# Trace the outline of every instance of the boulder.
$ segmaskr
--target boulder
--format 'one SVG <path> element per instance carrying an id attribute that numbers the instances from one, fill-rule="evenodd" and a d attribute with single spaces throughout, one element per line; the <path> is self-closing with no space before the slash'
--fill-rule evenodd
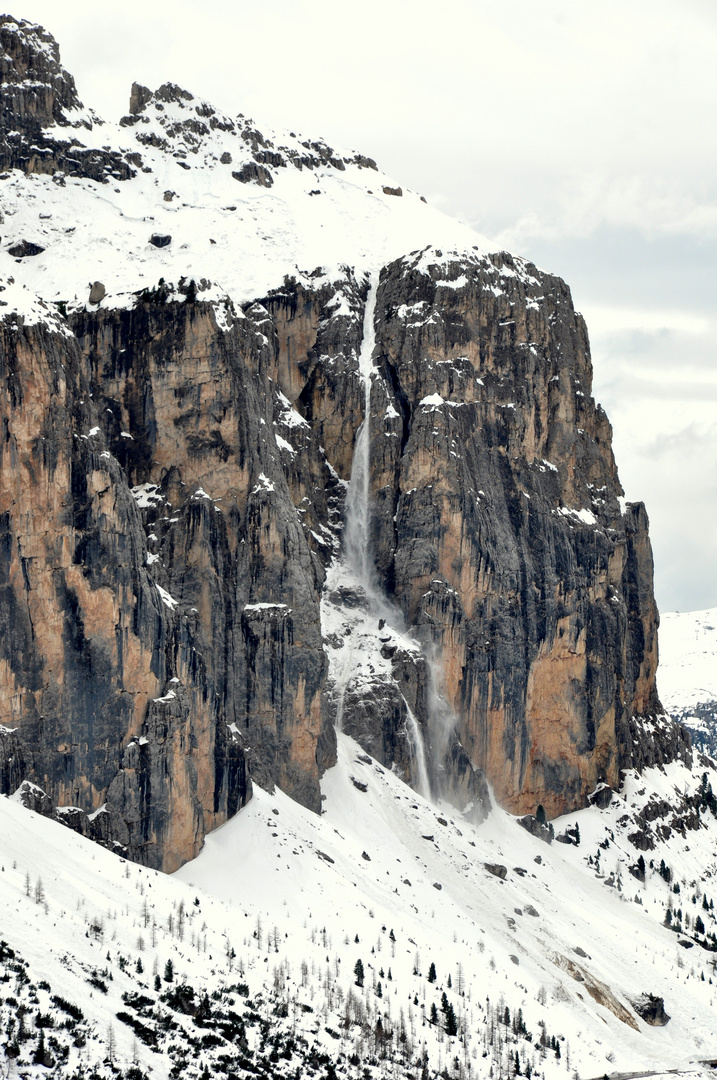
<path id="1" fill-rule="evenodd" d="M 271 172 L 263 165 L 253 162 L 249 162 L 243 166 L 240 170 L 232 172 L 232 177 L 236 180 L 243 183 L 254 183 L 267 188 L 273 186 L 273 178 Z"/>
<path id="2" fill-rule="evenodd" d="M 162 248 L 170 245 L 172 241 L 171 235 L 165 234 L 153 233 L 149 239 L 149 243 L 158 248 Z"/>
<path id="3" fill-rule="evenodd" d="M 664 1026 L 669 1022 L 670 1017 L 665 1011 L 663 998 L 654 995 L 650 993 L 646 993 L 632 1002 L 634 1008 L 637 1013 L 645 1022 L 651 1026 Z"/>
<path id="4" fill-rule="evenodd" d="M 505 880 L 507 875 L 507 869 L 503 864 L 484 863 L 484 868 L 491 874 L 497 877 L 501 880 Z"/>
<path id="5" fill-rule="evenodd" d="M 134 116 L 142 112 L 152 97 L 152 92 L 146 87 L 136 82 L 133 82 L 130 95 L 129 114 Z"/>
<path id="6" fill-rule="evenodd" d="M 548 824 L 539 822 L 535 815 L 530 814 L 517 819 L 518 824 L 535 837 L 542 840 L 547 843 L 551 842 L 550 828 Z"/>
<path id="7" fill-rule="evenodd" d="M 588 803 L 592 806 L 596 806 L 601 809 L 606 809 L 612 801 L 613 791 L 609 785 L 603 783 L 598 785 L 592 793 L 587 796 Z"/>
<path id="8" fill-rule="evenodd" d="M 15 800 L 20 802 L 24 807 L 44 816 L 50 817 L 53 813 L 54 807 L 51 799 L 41 787 L 25 779 L 16 792 L 14 796 Z"/>
<path id="9" fill-rule="evenodd" d="M 15 258 L 20 258 L 36 256 L 43 252 L 45 248 L 33 242 L 24 239 L 19 242 L 8 249 L 8 254 Z"/>
<path id="10" fill-rule="evenodd" d="M 103 283 L 99 281 L 94 281 L 91 286 L 89 297 L 89 304 L 98 304 L 103 300 L 106 295 L 106 289 Z"/>

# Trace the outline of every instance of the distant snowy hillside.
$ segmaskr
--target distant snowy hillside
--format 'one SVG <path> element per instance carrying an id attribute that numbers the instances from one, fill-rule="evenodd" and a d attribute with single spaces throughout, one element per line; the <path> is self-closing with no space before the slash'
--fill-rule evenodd
<path id="1" fill-rule="evenodd" d="M 660 629 L 660 660 L 658 683 L 661 699 L 668 712 L 690 729 L 695 744 L 713 756 L 717 755 L 717 608 L 702 611 L 662 614 Z"/>
<path id="2" fill-rule="evenodd" d="M 0 1020 L 10 1076 L 55 1074 L 78 1079 L 93 1065 L 97 1076 L 207 1078 L 211 1075 L 395 1077 L 482 1077 L 520 1073 L 533 1077 L 596 1076 L 617 1070 L 710 1072 L 697 1063 L 717 1056 L 714 1016 L 714 901 L 709 882 L 717 874 L 715 804 L 709 784 L 678 764 L 627 778 L 623 794 L 554 824 L 558 838 L 572 835 L 580 843 L 541 842 L 498 809 L 479 828 L 427 803 L 342 736 L 338 765 L 324 777 L 325 813 L 319 818 L 279 793 L 258 791 L 247 808 L 209 838 L 201 856 L 170 878 L 124 861 L 8 799 L 0 799 L 1 868 Z M 660 830 L 660 852 L 640 854 L 626 838 L 641 820 Z"/>

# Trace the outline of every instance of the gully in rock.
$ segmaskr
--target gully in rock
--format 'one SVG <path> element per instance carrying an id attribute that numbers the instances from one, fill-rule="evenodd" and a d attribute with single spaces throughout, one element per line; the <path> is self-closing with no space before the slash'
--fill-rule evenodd
<path id="1" fill-rule="evenodd" d="M 371 382 L 376 369 L 373 363 L 373 354 L 375 346 L 375 317 L 377 282 L 371 279 L 365 305 L 362 342 L 359 357 L 359 372 L 364 388 L 364 419 L 358 431 L 352 464 L 351 476 L 346 501 L 346 519 L 344 539 L 344 560 L 372 602 L 387 602 L 378 585 L 370 547 L 370 416 Z"/>
<path id="2" fill-rule="evenodd" d="M 364 419 L 357 435 L 346 505 L 343 559 L 346 570 L 365 596 L 370 616 L 389 625 L 399 633 L 405 633 L 402 616 L 383 591 L 377 579 L 371 545 L 371 470 L 370 465 L 371 433 L 370 414 L 372 381 L 376 374 L 373 358 L 375 347 L 375 318 L 377 283 L 375 278 L 370 280 L 365 306 L 362 341 L 359 357 L 359 371 L 364 387 Z M 424 741 L 420 725 L 404 697 L 406 717 L 406 734 L 415 772 L 414 784 L 420 795 L 430 799 L 431 789 Z M 359 647 L 358 634 L 361 623 L 356 623 L 346 649 L 346 656 L 337 679 L 337 706 L 336 721 L 338 729 L 342 729 L 346 691 L 353 672 L 352 656 Z"/>

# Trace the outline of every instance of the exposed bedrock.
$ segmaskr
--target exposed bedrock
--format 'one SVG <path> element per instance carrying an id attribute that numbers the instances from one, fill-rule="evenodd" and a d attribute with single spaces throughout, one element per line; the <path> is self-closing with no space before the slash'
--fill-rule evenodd
<path id="1" fill-rule="evenodd" d="M 249 771 L 268 787 L 275 782 L 310 807 L 320 808 L 319 771 L 333 760 L 334 747 L 323 704 L 326 662 L 321 639 L 318 598 L 323 572 L 320 560 L 312 554 L 281 468 L 272 420 L 276 397 L 258 348 L 266 343 L 249 319 L 237 318 L 232 329 L 220 329 L 210 305 L 139 303 L 134 310 L 77 314 L 72 337 L 38 327 L 4 326 L 0 366 L 3 437 L 0 446 L 0 712 L 3 789 L 12 791 L 21 777 L 33 780 L 57 803 L 94 812 L 106 803 L 126 822 L 120 842 L 132 857 L 170 871 L 198 852 L 206 832 L 228 818 L 250 795 Z"/>
<path id="2" fill-rule="evenodd" d="M 335 760 L 336 695 L 326 657 L 352 648 L 351 589 L 332 592 L 336 627 L 323 642 L 320 606 L 327 568 L 340 552 L 343 504 L 365 400 L 358 365 L 368 284 L 347 270 L 336 283 L 321 277 L 293 282 L 236 312 L 229 303 L 171 302 L 169 288 L 146 291 L 131 310 L 79 311 L 50 327 L 10 317 L 1 325 L 0 564 L 0 778 L 5 792 L 27 779 L 40 786 L 55 805 L 92 814 L 92 832 L 143 863 L 171 870 L 197 853 L 206 834 L 250 798 L 251 777 L 320 809 L 320 773 Z M 587 335 L 563 282 L 505 254 L 445 257 L 429 249 L 384 267 L 378 288 L 371 402 L 371 548 L 382 588 L 402 614 L 410 648 L 377 626 L 371 630 L 381 663 L 361 681 L 347 683 L 342 722 L 381 761 L 417 785 L 416 731 L 421 735 L 430 781 L 461 806 L 486 807 L 486 777 L 500 802 L 515 812 L 557 814 L 583 805 L 598 783 L 618 787 L 620 770 L 690 753 L 683 731 L 662 717 L 655 689 L 657 630 L 647 518 L 642 504 L 624 504 L 610 445 L 610 424 L 592 398 Z"/>
<path id="3" fill-rule="evenodd" d="M 625 503 L 612 453 L 610 422 L 591 396 L 592 374 L 586 328 L 563 281 L 507 254 L 449 256 L 427 248 L 382 270 L 376 308 L 376 345 L 371 400 L 372 551 L 383 586 L 423 643 L 435 649 L 444 698 L 455 719 L 455 733 L 473 768 L 484 771 L 501 803 L 517 813 L 531 812 L 541 803 L 552 816 L 583 805 L 598 783 L 618 786 L 620 770 L 690 754 L 685 732 L 663 719 L 655 685 L 658 617 L 652 590 L 652 558 L 644 506 Z M 343 479 L 349 479 L 348 432 L 363 420 L 356 358 L 360 323 L 354 279 L 347 277 L 343 304 L 318 295 L 313 300 L 297 285 L 263 302 L 287 335 L 301 343 L 294 366 L 277 369 L 277 377 L 320 436 L 330 462 Z M 371 744 L 378 753 L 392 697 L 379 692 L 375 709 L 370 695 L 355 693 L 356 730 L 372 727 Z M 426 738 L 435 741 L 430 715 L 420 715 Z M 351 730 L 351 699 L 343 723 Z"/>

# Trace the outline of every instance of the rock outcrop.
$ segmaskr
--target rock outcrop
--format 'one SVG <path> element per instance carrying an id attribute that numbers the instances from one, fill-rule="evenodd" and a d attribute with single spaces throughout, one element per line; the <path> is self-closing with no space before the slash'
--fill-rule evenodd
<path id="1" fill-rule="evenodd" d="M 78 96 L 73 78 L 61 65 L 58 45 L 54 38 L 41 26 L 3 14 L 0 18 L 0 170 L 17 168 L 27 173 L 57 174 L 60 180 L 67 176 L 86 176 L 105 184 L 111 179 L 120 180 L 133 176 L 135 171 L 121 154 L 86 146 L 82 136 L 101 120 L 92 113 L 85 110 Z"/>
<path id="2" fill-rule="evenodd" d="M 586 329 L 563 282 L 510 255 L 448 254 L 428 249 L 384 268 L 378 290 L 374 363 L 379 370 L 371 390 L 372 549 L 382 586 L 435 657 L 458 740 L 473 767 L 486 773 L 500 802 L 519 814 L 543 805 L 550 817 L 582 805 L 599 783 L 619 786 L 620 771 L 690 754 L 684 731 L 663 717 L 655 687 L 658 618 L 652 591 L 652 561 L 644 506 L 625 503 L 612 454 L 609 420 L 591 397 L 592 374 Z M 283 391 L 303 409 L 340 477 L 349 479 L 346 430 L 362 412 L 355 358 L 334 343 L 338 323 L 351 344 L 354 286 L 348 278 L 340 316 L 333 316 L 296 287 L 263 301 L 287 340 L 297 337 L 306 349 L 289 376 L 286 364 L 274 373 Z M 363 730 L 372 705 L 364 687 L 358 707 Z M 421 719 L 427 739 L 436 742 L 425 702 Z M 386 693 L 377 695 L 381 713 L 390 708 Z"/>
<path id="3" fill-rule="evenodd" d="M 320 775 L 335 759 L 335 720 L 385 765 L 480 817 L 488 805 L 488 781 L 501 804 L 528 816 L 541 804 L 550 817 L 585 805 L 592 792 L 619 788 L 621 771 L 690 754 L 684 731 L 663 716 L 655 687 L 657 628 L 647 516 L 641 504 L 625 504 L 611 450 L 611 425 L 592 397 L 588 335 L 564 282 L 509 254 L 426 249 L 387 263 L 373 282 L 354 268 L 298 274 L 267 294 L 234 303 L 205 280 L 160 281 L 119 300 L 97 280 L 77 303 L 0 305 L 0 786 L 12 793 L 24 779 L 38 786 L 67 823 L 151 866 L 171 871 L 198 852 L 206 832 L 228 819 L 251 795 L 251 778 L 320 810 Z M 83 109 L 53 40 L 41 27 L 0 17 L 3 92 L 0 167 L 25 172 L 127 182 L 143 164 L 138 151 L 93 150 L 81 140 L 98 119 Z M 273 143 L 243 117 L 233 121 L 169 82 L 153 93 L 135 83 L 122 132 L 183 168 L 238 166 L 237 179 L 279 186 L 282 169 L 376 169 L 370 158 L 342 156 L 320 141 Z M 360 424 L 370 430 L 368 546 L 378 585 L 397 625 L 373 617 L 362 587 L 334 576 L 341 559 L 345 501 Z M 376 305 L 369 414 L 359 364 L 369 294 Z M 147 225 L 144 253 L 181 259 L 187 244 Z M 161 184 L 155 204 L 174 214 L 174 191 Z M 225 133 L 237 155 L 219 149 Z M 43 198 L 62 190 L 47 180 Z"/>
<path id="4" fill-rule="evenodd" d="M 3 443 L 0 449 L 0 524 L 3 541 L 0 653 L 4 787 L 10 790 L 20 774 L 34 779 L 56 803 L 93 811 L 107 803 L 126 824 L 125 846 L 130 857 L 170 870 L 197 853 L 205 832 L 224 821 L 250 796 L 246 756 L 259 783 L 277 782 L 307 805 L 319 808 L 318 768 L 332 761 L 332 736 L 322 731 L 325 666 L 318 606 L 320 575 L 288 495 L 273 434 L 271 383 L 243 358 L 261 366 L 253 327 L 247 318 L 221 330 L 210 305 L 142 303 L 130 312 L 82 312 L 73 321 L 75 335 L 64 336 L 16 324 L 2 327 Z"/>

